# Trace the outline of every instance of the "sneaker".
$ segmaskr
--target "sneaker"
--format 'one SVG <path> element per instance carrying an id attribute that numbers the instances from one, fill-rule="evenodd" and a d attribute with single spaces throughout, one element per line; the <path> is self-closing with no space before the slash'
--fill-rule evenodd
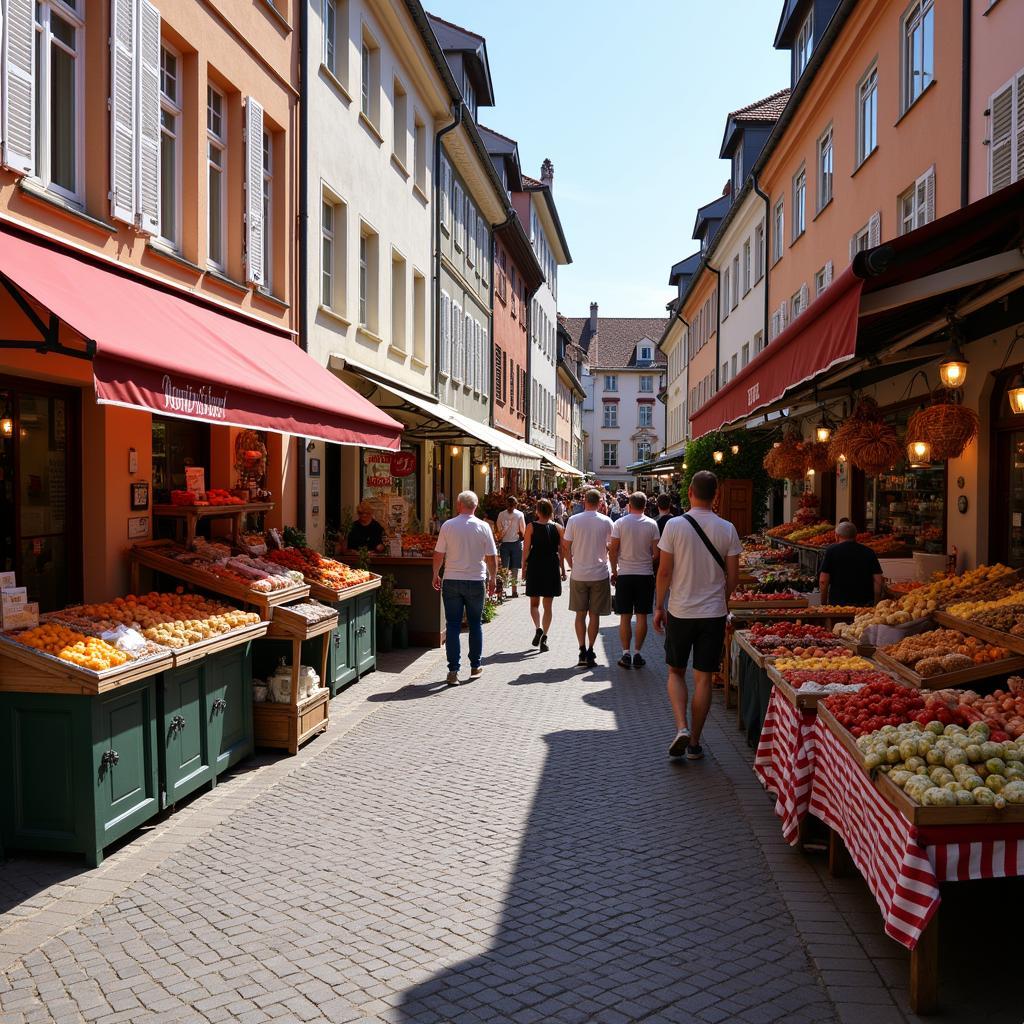
<path id="1" fill-rule="evenodd" d="M 532 642 L 532 646 L 537 647 L 541 642 L 543 635 L 543 631 L 541 628 L 537 628 L 534 636 Z"/>
<path id="2" fill-rule="evenodd" d="M 686 754 L 691 733 L 687 727 L 679 730 L 675 738 L 669 748 L 668 754 L 670 758 L 681 758 Z"/>
<path id="3" fill-rule="evenodd" d="M 586 662 L 589 668 L 597 664 L 597 657 L 592 647 L 586 651 Z"/>
<path id="4" fill-rule="evenodd" d="M 471 668 L 471 674 L 470 672 L 471 679 L 475 679 L 479 678 L 482 674 L 482 666 L 478 666 Z"/>
<path id="5" fill-rule="evenodd" d="M 586 648 L 580 646 L 579 655 L 577 663 L 577 667 L 587 667 L 588 663 Z"/>
<path id="6" fill-rule="evenodd" d="M 703 759 L 704 755 L 703 748 L 699 745 L 692 746 L 687 744 L 685 755 L 688 760 L 698 760 Z"/>
<path id="7" fill-rule="evenodd" d="M 642 668 L 646 664 L 646 660 L 638 653 L 635 653 L 632 658 L 632 668 Z"/>
<path id="8" fill-rule="evenodd" d="M 460 685 L 460 681 L 458 677 L 458 673 L 455 671 L 450 671 L 447 675 L 446 681 L 449 686 L 456 686 Z"/>
<path id="9" fill-rule="evenodd" d="M 627 668 L 632 668 L 633 664 L 633 660 L 629 653 L 623 653 L 617 663 L 620 667 Z"/>
<path id="10" fill-rule="evenodd" d="M 545 653 L 549 651 L 548 640 L 547 634 L 543 634 L 541 637 L 539 648 L 540 653 Z"/>

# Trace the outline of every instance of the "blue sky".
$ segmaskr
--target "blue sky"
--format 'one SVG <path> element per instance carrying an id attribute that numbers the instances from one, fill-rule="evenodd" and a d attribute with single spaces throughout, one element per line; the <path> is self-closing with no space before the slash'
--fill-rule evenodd
<path id="1" fill-rule="evenodd" d="M 663 316 L 672 293 L 667 284 L 670 265 L 696 249 L 691 236 L 696 208 L 719 195 L 730 171 L 718 155 L 727 113 L 788 85 L 788 56 L 771 48 L 783 0 L 632 0 L 521 0 L 513 5 L 477 0 L 428 0 L 428 11 L 486 36 L 496 100 L 495 107 L 480 109 L 480 122 L 518 140 L 523 171 L 538 178 L 541 161 L 549 156 L 555 167 L 554 194 L 574 261 L 559 274 L 559 310 L 567 316 L 587 315 L 591 299 L 599 302 L 601 316 Z"/>

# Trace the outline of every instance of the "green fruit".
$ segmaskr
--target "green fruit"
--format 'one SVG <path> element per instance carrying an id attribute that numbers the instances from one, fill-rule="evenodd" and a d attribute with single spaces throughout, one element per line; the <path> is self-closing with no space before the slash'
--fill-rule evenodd
<path id="1" fill-rule="evenodd" d="M 972 790 L 972 795 L 976 804 L 989 806 L 994 805 L 996 795 L 993 790 L 986 787 L 979 787 Z"/>
<path id="2" fill-rule="evenodd" d="M 955 765 L 967 763 L 968 759 L 966 752 L 958 748 L 950 749 L 945 755 L 944 763 L 947 767 L 951 768 Z"/>
<path id="3" fill-rule="evenodd" d="M 923 758 L 919 756 L 914 756 L 906 758 L 906 768 L 911 771 L 913 771 L 924 766 L 925 762 Z"/>
<path id="4" fill-rule="evenodd" d="M 960 789 L 956 794 L 957 804 L 960 806 L 973 805 L 975 802 L 971 791 L 966 789 Z"/>
<path id="5" fill-rule="evenodd" d="M 968 733 L 972 735 L 980 737 L 982 742 L 988 740 L 990 733 L 990 729 L 986 722 L 973 722 L 968 728 Z"/>
<path id="6" fill-rule="evenodd" d="M 993 773 L 1001 775 L 1006 771 L 1006 764 L 1000 757 L 993 757 L 985 761 L 985 765 L 990 773 Z"/>
<path id="7" fill-rule="evenodd" d="M 978 763 L 984 760 L 982 754 L 980 745 L 976 743 L 970 743 L 965 749 L 968 761 L 972 763 Z"/>
<path id="8" fill-rule="evenodd" d="M 933 748 L 928 750 L 925 756 L 927 763 L 931 765 L 940 765 L 944 763 L 944 754 L 942 750 L 935 748 Z"/>
<path id="9" fill-rule="evenodd" d="M 925 726 L 926 730 L 937 736 L 942 735 L 945 728 L 941 722 L 935 721 L 931 721 Z"/>
<path id="10" fill-rule="evenodd" d="M 1008 803 L 1017 804 L 1024 804 L 1024 781 L 1015 780 L 1006 784 L 1003 789 L 1001 794 Z"/>
<path id="11" fill-rule="evenodd" d="M 955 793 L 943 788 L 934 787 L 924 792 L 921 802 L 927 806 L 954 806 L 958 803 Z"/>
<path id="12" fill-rule="evenodd" d="M 986 779 L 986 784 L 988 788 L 997 793 L 1001 792 L 1006 785 L 1006 781 L 1003 776 L 992 772 Z"/>

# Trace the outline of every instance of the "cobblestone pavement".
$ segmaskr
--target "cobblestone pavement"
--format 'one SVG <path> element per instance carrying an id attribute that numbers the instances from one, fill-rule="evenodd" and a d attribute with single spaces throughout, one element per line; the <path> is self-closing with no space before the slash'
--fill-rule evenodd
<path id="1" fill-rule="evenodd" d="M 116 852 L 95 872 L 65 859 L 14 860 L 0 867 L 0 1024 L 48 1021 L 150 1022 L 377 1021 L 415 1024 L 497 1022 L 849 1022 L 881 1024 L 911 1020 L 905 1009 L 906 955 L 882 934 L 879 914 L 859 879 L 828 880 L 813 861 L 783 845 L 771 806 L 750 772 L 750 755 L 718 697 L 702 764 L 672 765 L 663 756 L 671 735 L 659 641 L 652 637 L 645 670 L 619 670 L 612 626 L 602 633 L 601 665 L 577 671 L 569 615 L 559 607 L 549 655 L 523 651 L 532 632 L 523 600 L 506 605 L 488 631 L 483 679 L 453 690 L 434 682 L 444 674 L 439 653 L 385 659 L 385 667 L 333 702 L 331 730 L 292 759 L 261 758 Z M 958 1020 L 1020 1021 L 987 996 Z M 943 996 L 959 996 L 959 974 L 944 980 Z"/>

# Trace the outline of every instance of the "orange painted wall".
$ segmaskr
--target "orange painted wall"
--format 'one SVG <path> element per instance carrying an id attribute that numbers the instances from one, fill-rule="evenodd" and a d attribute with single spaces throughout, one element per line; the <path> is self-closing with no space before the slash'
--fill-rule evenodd
<path id="1" fill-rule="evenodd" d="M 1001 0 L 990 7 L 990 0 L 972 0 L 971 45 L 971 89 L 969 139 L 969 194 L 971 203 L 989 194 L 989 148 L 986 144 L 991 130 L 990 118 L 986 114 L 992 95 L 1010 81 L 1013 76 L 1024 70 L 1024 5 L 1013 0 Z"/>
<path id="2" fill-rule="evenodd" d="M 960 3 L 935 3 L 935 81 L 906 113 L 900 117 L 900 58 L 901 18 L 907 6 L 902 0 L 864 0 L 855 7 L 760 176 L 760 187 L 771 196 L 773 210 L 778 197 L 785 196 L 784 256 L 772 265 L 769 245 L 769 309 L 774 310 L 806 284 L 813 302 L 815 273 L 831 259 L 836 277 L 849 264 L 849 239 L 866 224 L 876 209 L 881 211 L 881 240 L 898 235 L 898 196 L 934 164 L 937 218 L 960 207 L 960 131 L 962 27 Z M 878 59 L 878 148 L 856 169 L 856 93 L 863 74 Z M 817 141 L 831 121 L 834 130 L 834 200 L 817 214 Z M 792 179 L 803 162 L 807 169 L 806 232 L 792 241 Z"/>

